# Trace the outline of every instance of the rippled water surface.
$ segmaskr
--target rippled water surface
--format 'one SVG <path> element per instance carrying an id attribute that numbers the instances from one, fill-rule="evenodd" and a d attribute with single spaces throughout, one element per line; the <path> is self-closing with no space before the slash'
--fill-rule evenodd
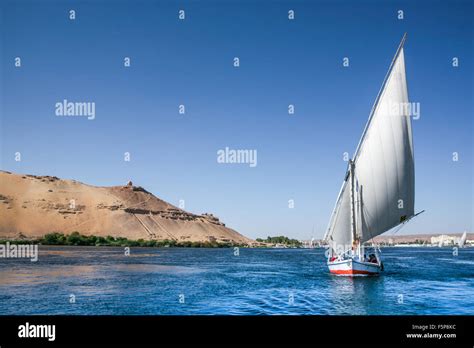
<path id="1" fill-rule="evenodd" d="M 130 256 L 125 256 L 123 248 L 93 247 L 54 247 L 40 246 L 38 262 L 32 262 L 27 259 L 0 259 L 0 314 L 9 314 L 240 314 L 246 315 L 269 314 L 383 314 L 474 314 L 474 248 L 459 249 L 459 256 L 454 256 L 451 248 L 386 248 L 381 251 L 386 270 L 381 276 L 352 278 L 331 276 L 327 271 L 323 249 L 240 249 L 240 256 L 234 256 L 234 249 L 132 248 Z M 70 303 L 71 295 L 75 295 L 75 303 Z"/>

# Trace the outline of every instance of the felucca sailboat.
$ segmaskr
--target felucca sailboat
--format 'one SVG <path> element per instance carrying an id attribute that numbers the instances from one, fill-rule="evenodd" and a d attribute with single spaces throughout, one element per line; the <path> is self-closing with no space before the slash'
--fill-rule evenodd
<path id="1" fill-rule="evenodd" d="M 412 130 L 405 69 L 404 50 L 405 34 L 395 54 L 381 88 L 372 108 L 370 115 L 354 155 L 351 159 L 324 238 L 329 247 L 327 264 L 331 273 L 341 275 L 377 275 L 384 269 L 377 247 L 367 248 L 364 243 L 398 225 L 405 223 L 418 214 L 414 215 L 414 195 L 415 181 Z"/>

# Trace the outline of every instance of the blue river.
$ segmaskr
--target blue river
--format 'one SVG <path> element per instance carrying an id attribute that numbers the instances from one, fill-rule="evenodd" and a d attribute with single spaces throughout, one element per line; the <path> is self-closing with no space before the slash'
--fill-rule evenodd
<path id="1" fill-rule="evenodd" d="M 39 246 L 39 257 L 37 263 L 26 259 L 0 259 L 0 314 L 5 315 L 41 314 L 120 315 L 325 315 L 440 315 L 461 314 L 474 315 L 474 248 L 462 248 L 453 256 L 453 248 L 383 248 L 382 253 L 385 269 L 381 276 L 352 278 L 330 275 L 325 264 L 324 249 L 255 249 L 239 248 L 238 253 L 233 248 L 211 249 L 187 248 L 131 248 L 129 257 L 125 255 L 123 248 L 95 247 Z"/>

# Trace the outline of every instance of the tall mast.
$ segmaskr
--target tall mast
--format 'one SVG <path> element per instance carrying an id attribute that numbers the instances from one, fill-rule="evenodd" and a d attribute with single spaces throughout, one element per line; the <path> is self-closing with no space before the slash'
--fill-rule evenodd
<path id="1" fill-rule="evenodd" d="M 354 190 L 355 182 L 355 164 L 353 160 L 350 160 L 350 197 L 351 207 L 350 211 L 351 219 L 351 227 L 352 241 L 352 245 L 354 245 L 354 243 L 357 239 L 356 222 L 355 201 L 355 194 Z"/>

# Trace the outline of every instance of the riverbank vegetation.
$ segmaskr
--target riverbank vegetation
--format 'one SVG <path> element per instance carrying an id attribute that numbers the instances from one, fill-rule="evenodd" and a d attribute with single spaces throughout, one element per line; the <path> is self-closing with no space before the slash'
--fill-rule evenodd
<path id="1" fill-rule="evenodd" d="M 301 247 L 302 243 L 299 241 L 295 239 L 291 239 L 287 237 L 283 236 L 279 236 L 271 237 L 269 236 L 265 239 L 257 238 L 256 241 L 262 243 L 270 243 L 276 245 L 283 245 L 289 247 Z"/>
<path id="2" fill-rule="evenodd" d="M 186 247 L 209 248 L 240 247 L 246 247 L 246 245 L 242 245 L 229 243 L 207 242 L 196 242 L 186 241 L 178 242 L 174 240 L 143 240 L 145 239 L 131 240 L 126 238 L 109 236 L 105 237 L 91 235 L 91 236 L 83 235 L 77 232 L 74 232 L 68 235 L 56 232 L 50 233 L 41 238 L 32 240 L 0 240 L 0 244 L 4 244 L 8 242 L 11 244 L 20 244 L 29 243 L 47 245 L 87 246 L 104 246 L 127 247 Z"/>

